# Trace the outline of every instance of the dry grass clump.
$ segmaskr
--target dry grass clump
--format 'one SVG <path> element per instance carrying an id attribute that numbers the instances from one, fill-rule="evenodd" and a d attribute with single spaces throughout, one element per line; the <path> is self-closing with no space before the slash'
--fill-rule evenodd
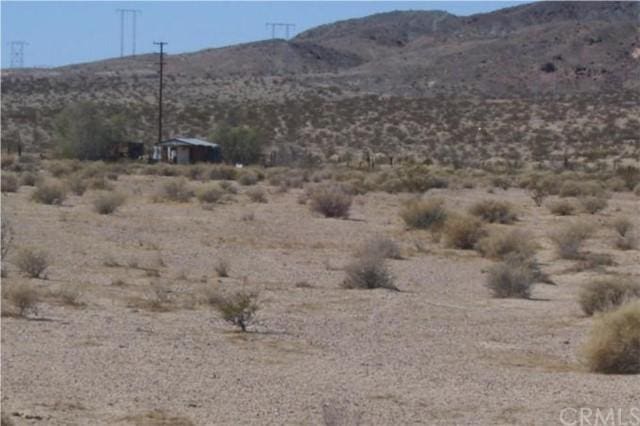
<path id="1" fill-rule="evenodd" d="M 640 168 L 630 165 L 627 166 L 619 167 L 616 171 L 617 176 L 623 180 L 625 185 L 628 190 L 632 190 L 640 184 Z"/>
<path id="2" fill-rule="evenodd" d="M 2 193 L 12 192 L 16 192 L 18 188 L 18 180 L 15 174 L 12 173 L 2 172 L 0 183 Z"/>
<path id="3" fill-rule="evenodd" d="M 481 238 L 485 236 L 486 234 L 482 221 L 470 216 L 461 216 L 453 216 L 446 221 L 443 232 L 445 237 L 445 241 L 447 246 L 458 249 L 469 250 L 473 249 Z"/>
<path id="4" fill-rule="evenodd" d="M 167 201 L 174 202 L 188 202 L 193 195 L 193 192 L 189 186 L 186 179 L 182 178 L 174 179 L 168 181 L 163 184 L 153 198 L 155 202 Z"/>
<path id="5" fill-rule="evenodd" d="M 208 185 L 202 188 L 195 193 L 199 201 L 203 203 L 207 203 L 211 204 L 220 202 L 223 198 L 225 194 L 224 190 L 218 185 L 212 184 L 213 185 Z"/>
<path id="6" fill-rule="evenodd" d="M 20 184 L 26 186 L 36 186 L 36 184 L 40 181 L 40 177 L 37 173 L 33 172 L 24 172 L 20 177 Z"/>
<path id="7" fill-rule="evenodd" d="M 484 200 L 476 203 L 469 209 L 469 213 L 481 219 L 486 222 L 491 223 L 511 224 L 517 220 L 517 216 L 511 203 L 505 201 L 491 200 Z"/>
<path id="8" fill-rule="evenodd" d="M 515 229 L 509 231 L 495 230 L 479 240 L 475 247 L 476 250 L 485 257 L 496 259 L 504 259 L 510 256 L 517 256 L 521 258 L 529 258 L 534 256 L 537 248 L 537 246 L 531 234 L 524 231 Z"/>
<path id="9" fill-rule="evenodd" d="M 36 315 L 38 314 L 37 306 L 40 300 L 40 296 L 35 287 L 34 287 L 29 284 L 23 283 L 19 285 L 13 285 L 7 288 L 3 287 L 2 291 L 4 300 L 5 298 L 17 311 L 17 315 L 21 317 L 27 317 L 31 314 Z M 5 310 L 3 306 L 3 311 Z"/>
<path id="10" fill-rule="evenodd" d="M 241 331 L 246 332 L 248 326 L 252 321 L 259 308 L 258 301 L 258 293 L 246 292 L 242 291 L 228 296 L 223 296 L 213 292 L 208 295 L 208 303 L 216 309 L 222 316 L 224 320 L 236 326 L 240 327 Z"/>
<path id="11" fill-rule="evenodd" d="M 43 182 L 36 186 L 35 190 L 32 194 L 32 200 L 44 204 L 53 205 L 57 205 L 61 204 L 66 198 L 66 191 L 64 187 L 60 184 L 56 182 Z"/>
<path id="12" fill-rule="evenodd" d="M 239 183 L 244 186 L 248 186 L 255 185 L 259 181 L 259 177 L 256 173 L 249 171 L 241 174 L 239 178 L 237 179 L 238 183 Z"/>
<path id="13" fill-rule="evenodd" d="M 575 210 L 574 204 L 567 200 L 557 200 L 547 203 L 547 207 L 552 214 L 560 216 L 566 216 L 574 214 Z"/>
<path id="14" fill-rule="evenodd" d="M 579 302 L 584 313 L 590 316 L 597 312 L 609 311 L 632 300 L 640 298 L 640 283 L 635 283 L 624 277 L 612 277 L 595 280 L 589 283 L 583 287 L 579 295 Z"/>
<path id="15" fill-rule="evenodd" d="M 312 211 L 320 213 L 326 217 L 337 218 L 344 218 L 348 217 L 350 208 L 353 200 L 353 196 L 345 192 L 340 186 L 334 185 L 321 185 L 314 188 L 310 193 L 310 207 Z"/>
<path id="16" fill-rule="evenodd" d="M 490 290 L 493 297 L 500 298 L 530 298 L 531 287 L 536 278 L 530 266 L 527 262 L 515 258 L 511 258 L 506 261 L 498 263 L 489 268 L 485 285 Z"/>
<path id="17" fill-rule="evenodd" d="M 432 230 L 437 231 L 441 229 L 448 217 L 448 213 L 445 207 L 444 199 L 439 198 L 432 198 L 425 200 L 414 200 L 406 203 L 400 214 L 406 225 L 411 228 Z"/>
<path id="18" fill-rule="evenodd" d="M 579 197 L 579 201 L 584 211 L 590 214 L 594 214 L 605 209 L 607 207 L 608 203 L 607 199 L 603 197 L 593 196 L 587 196 L 583 197 Z"/>
<path id="19" fill-rule="evenodd" d="M 268 202 L 267 198 L 266 193 L 263 188 L 252 188 L 246 192 L 247 195 L 252 202 L 264 203 Z"/>
<path id="20" fill-rule="evenodd" d="M 346 276 L 342 284 L 343 287 L 349 289 L 372 289 L 381 288 L 393 290 L 398 290 L 394 283 L 394 279 L 387 267 L 383 258 L 373 255 L 369 255 L 357 258 L 345 267 Z"/>
<path id="21" fill-rule="evenodd" d="M 103 192 L 96 197 L 93 202 L 94 208 L 97 213 L 105 215 L 110 214 L 114 212 L 125 203 L 126 197 L 124 194 L 112 192 Z"/>
<path id="22" fill-rule="evenodd" d="M 640 374 L 640 301 L 635 301 L 603 315 L 597 319 L 592 329 L 588 340 L 582 350 L 588 367 L 591 371 L 606 374 Z"/>
<path id="23" fill-rule="evenodd" d="M 629 219 L 625 218 L 618 218 L 612 223 L 612 227 L 616 230 L 617 236 L 616 234 L 615 245 L 617 249 L 624 250 L 630 250 L 637 249 L 639 244 L 639 238 L 637 234 L 634 229 L 633 223 Z"/>
<path id="24" fill-rule="evenodd" d="M 213 166 L 209 171 L 208 176 L 210 180 L 236 180 L 238 173 L 237 169 L 231 166 L 223 165 Z"/>
<path id="25" fill-rule="evenodd" d="M 591 181 L 579 181 L 569 180 L 564 182 L 560 188 L 559 193 L 560 197 L 569 197 L 592 196 L 598 196 L 602 194 L 604 190 L 601 184 L 597 182 Z"/>
<path id="26" fill-rule="evenodd" d="M 79 174 L 76 173 L 70 176 L 67 180 L 66 184 L 70 191 L 76 195 L 81 196 L 84 194 L 87 189 L 88 185 L 87 181 Z"/>
<path id="27" fill-rule="evenodd" d="M 580 222 L 569 224 L 570 225 L 558 230 L 550 236 L 551 240 L 555 245 L 557 254 L 563 259 L 577 259 L 581 258 L 580 250 L 585 240 L 586 240 L 593 234 L 593 227 L 588 224 Z"/>
<path id="28" fill-rule="evenodd" d="M 398 244 L 389 238 L 380 236 L 367 241 L 357 253 L 361 257 L 372 257 L 395 259 L 402 259 L 400 248 Z"/>
<path id="29" fill-rule="evenodd" d="M 32 278 L 42 277 L 49 265 L 47 253 L 43 250 L 27 247 L 19 250 L 15 257 L 14 262 L 20 271 Z"/>
<path id="30" fill-rule="evenodd" d="M 61 301 L 64 304 L 68 306 L 79 307 L 84 306 L 82 299 L 83 293 L 79 285 L 73 285 L 71 286 L 66 286 L 61 289 L 57 291 L 57 296 Z"/>
<path id="31" fill-rule="evenodd" d="M 86 179 L 87 187 L 94 190 L 113 190 L 113 185 L 103 176 L 97 176 Z"/>

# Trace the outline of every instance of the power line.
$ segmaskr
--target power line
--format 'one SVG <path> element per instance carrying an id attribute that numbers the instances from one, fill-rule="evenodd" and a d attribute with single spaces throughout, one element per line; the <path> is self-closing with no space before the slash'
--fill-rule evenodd
<path id="1" fill-rule="evenodd" d="M 24 47 L 28 45 L 29 43 L 25 41 L 20 40 L 10 41 L 10 68 L 20 68 L 24 67 Z"/>
<path id="2" fill-rule="evenodd" d="M 271 39 L 275 39 L 276 32 L 276 28 L 284 28 L 285 30 L 285 39 L 289 39 L 290 34 L 290 30 L 291 28 L 295 28 L 295 24 L 291 23 L 270 22 L 266 22 L 266 27 L 271 28 Z"/>
<path id="3" fill-rule="evenodd" d="M 162 142 L 162 125 L 163 111 L 162 107 L 163 91 L 163 83 L 164 51 L 164 45 L 169 44 L 166 42 L 160 41 L 162 42 L 153 42 L 154 45 L 159 45 L 160 47 L 159 75 L 159 82 L 158 115 L 158 143 Z"/>
<path id="4" fill-rule="evenodd" d="M 135 57 L 136 51 L 137 23 L 137 15 L 143 13 L 139 10 L 135 9 L 116 9 L 116 11 L 120 16 L 120 57 L 124 57 L 125 43 L 125 26 L 126 16 L 130 16 L 132 24 L 131 32 L 132 42 L 131 54 Z"/>

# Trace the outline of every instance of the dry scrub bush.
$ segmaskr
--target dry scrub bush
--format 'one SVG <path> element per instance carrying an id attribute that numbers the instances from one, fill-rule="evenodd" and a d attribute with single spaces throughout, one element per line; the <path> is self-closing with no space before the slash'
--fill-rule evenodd
<path id="1" fill-rule="evenodd" d="M 237 182 L 244 186 L 249 186 L 257 184 L 259 180 L 259 179 L 258 175 L 252 172 L 245 172 L 238 178 Z"/>
<path id="2" fill-rule="evenodd" d="M 575 211 L 575 206 L 570 201 L 566 200 L 556 200 L 551 202 L 547 203 L 547 207 L 552 214 L 560 216 L 565 216 L 572 215 Z"/>
<path id="3" fill-rule="evenodd" d="M 85 306 L 81 299 L 83 293 L 80 286 L 75 285 L 73 286 L 66 286 L 61 289 L 57 292 L 57 295 L 62 302 L 66 305 L 76 307 Z"/>
<path id="4" fill-rule="evenodd" d="M 594 214 L 606 208 L 608 204 L 607 199 L 602 197 L 592 196 L 587 196 L 585 197 L 580 197 L 579 201 L 584 211 L 590 214 Z"/>
<path id="5" fill-rule="evenodd" d="M 40 298 L 36 289 L 31 285 L 23 283 L 19 285 L 13 285 L 7 288 L 3 288 L 3 297 L 13 306 L 17 309 L 17 315 L 23 317 L 29 316 L 30 314 L 37 315 L 38 312 L 37 307 Z"/>
<path id="6" fill-rule="evenodd" d="M 577 259 L 581 258 L 580 250 L 585 240 L 591 236 L 593 232 L 593 227 L 589 224 L 578 222 L 569 225 L 562 229 L 557 230 L 550 238 L 555 245 L 557 254 L 563 259 Z"/>
<path id="7" fill-rule="evenodd" d="M 361 257 L 366 257 L 371 256 L 381 258 L 400 259 L 402 258 L 400 248 L 397 243 L 390 239 L 385 237 L 375 237 L 364 244 L 357 254 Z"/>
<path id="8" fill-rule="evenodd" d="M 398 290 L 394 283 L 393 277 L 387 267 L 383 258 L 375 256 L 365 256 L 357 258 L 345 267 L 346 276 L 342 284 L 343 287 L 349 289 L 372 289 L 381 288 L 393 290 Z"/>
<path id="9" fill-rule="evenodd" d="M 176 202 L 188 202 L 193 195 L 193 192 L 188 185 L 186 179 L 181 178 L 179 179 L 173 179 L 164 183 L 160 188 L 153 198 L 155 202 L 167 201 Z"/>
<path id="10" fill-rule="evenodd" d="M 68 179 L 66 184 L 70 191 L 79 196 L 83 195 L 87 189 L 88 185 L 87 181 L 79 174 L 75 174 L 71 175 Z"/>
<path id="11" fill-rule="evenodd" d="M 636 185 L 633 191 L 636 196 L 640 196 L 640 184 Z"/>
<path id="12" fill-rule="evenodd" d="M 621 178 L 624 182 L 627 189 L 632 190 L 638 185 L 640 185 L 640 169 L 631 165 L 619 167 L 616 171 L 617 176 Z"/>
<path id="13" fill-rule="evenodd" d="M 64 187 L 60 184 L 55 182 L 43 182 L 37 186 L 32 195 L 32 200 L 33 200 L 39 203 L 51 205 L 57 205 L 62 204 L 66 197 L 66 191 Z"/>
<path id="14" fill-rule="evenodd" d="M 199 189 L 196 193 L 198 200 L 203 203 L 207 203 L 211 204 L 220 202 L 224 196 L 224 192 L 219 185 L 212 184 L 214 185 L 208 185 L 203 188 Z"/>
<path id="15" fill-rule="evenodd" d="M 447 218 L 448 214 L 444 204 L 444 200 L 440 198 L 434 198 L 425 200 L 414 200 L 406 203 L 400 215 L 409 228 L 424 229 L 438 231 L 444 224 Z"/>
<path id="16" fill-rule="evenodd" d="M 479 218 L 488 223 L 493 223 L 510 224 L 517 220 L 517 216 L 511 203 L 505 201 L 489 200 L 485 200 L 475 203 L 469 210 L 470 214 Z"/>
<path id="17" fill-rule="evenodd" d="M 564 182 L 560 188 L 559 195 L 562 197 L 569 197 L 592 196 L 600 196 L 604 191 L 602 185 L 597 182 L 591 181 L 576 181 L 570 180 Z"/>
<path id="18" fill-rule="evenodd" d="M 243 332 L 247 332 L 247 326 L 250 324 L 259 308 L 257 301 L 258 294 L 243 291 L 227 296 L 223 296 L 216 293 L 210 293 L 208 296 L 208 303 L 212 306 L 221 314 L 224 320 L 236 326 L 239 326 Z"/>
<path id="19" fill-rule="evenodd" d="M 585 285 L 582 289 L 579 295 L 579 302 L 584 313 L 590 316 L 597 312 L 609 311 L 632 300 L 640 298 L 640 284 L 635 283 L 624 277 L 612 277 L 608 278 L 604 278 L 593 281 Z"/>
<path id="20" fill-rule="evenodd" d="M 234 167 L 225 165 L 221 165 L 217 166 L 213 166 L 209 171 L 208 176 L 210 180 L 234 180 L 237 178 L 238 172 Z"/>
<path id="21" fill-rule="evenodd" d="M 219 277 L 228 277 L 229 273 L 230 265 L 228 261 L 224 259 L 221 259 L 215 264 L 214 269 L 216 273 Z"/>
<path id="22" fill-rule="evenodd" d="M 611 224 L 612 228 L 616 231 L 618 235 L 623 237 L 632 231 L 634 227 L 633 223 L 627 218 L 623 217 L 619 217 L 614 219 Z"/>
<path id="23" fill-rule="evenodd" d="M 100 194 L 95 198 L 93 202 L 94 208 L 97 213 L 105 215 L 110 214 L 114 212 L 125 203 L 126 199 L 125 195 L 123 194 L 111 192 L 105 192 Z"/>
<path id="24" fill-rule="evenodd" d="M 507 260 L 494 265 L 489 269 L 485 285 L 491 292 L 493 297 L 500 298 L 530 298 L 531 287 L 535 280 L 535 276 L 530 267 L 527 263 L 520 260 L 512 259 Z"/>
<path id="25" fill-rule="evenodd" d="M 313 189 L 310 194 L 310 207 L 312 211 L 320 213 L 326 217 L 337 218 L 344 218 L 348 217 L 350 208 L 353 200 L 353 196 L 344 192 L 340 186 L 334 185 L 321 185 Z"/>
<path id="26" fill-rule="evenodd" d="M 453 248 L 467 250 L 473 249 L 480 239 L 486 235 L 486 232 L 481 221 L 471 216 L 455 216 L 448 219 L 447 220 L 444 226 L 444 233 L 446 245 Z"/>
<path id="27" fill-rule="evenodd" d="M 3 193 L 12 192 L 16 192 L 18 188 L 18 180 L 15 174 L 11 173 L 3 172 L 0 180 L 1 192 Z"/>
<path id="28" fill-rule="evenodd" d="M 20 177 L 20 184 L 26 186 L 34 186 L 40 181 L 40 177 L 37 173 L 31 172 L 24 172 Z"/>
<path id="29" fill-rule="evenodd" d="M 15 257 L 14 263 L 25 274 L 32 278 L 37 278 L 42 276 L 49 265 L 47 253 L 45 251 L 28 247 L 19 250 Z"/>
<path id="30" fill-rule="evenodd" d="M 612 223 L 612 227 L 616 230 L 617 234 L 616 236 L 615 243 L 616 248 L 623 250 L 630 250 L 637 249 L 639 244 L 639 238 L 637 234 L 634 229 L 633 223 L 629 219 L 623 218 L 618 218 Z"/>
<path id="31" fill-rule="evenodd" d="M 250 200 L 253 202 L 263 203 L 267 203 L 267 198 L 264 189 L 260 188 L 254 188 L 252 189 L 247 191 L 246 193 Z"/>
<path id="32" fill-rule="evenodd" d="M 588 368 L 594 372 L 609 374 L 640 374 L 640 300 L 622 306 L 616 310 L 607 313 L 596 319 L 587 342 L 583 348 L 583 352 Z"/>
<path id="33" fill-rule="evenodd" d="M 516 256 L 524 259 L 534 257 L 537 246 L 533 239 L 532 235 L 524 231 L 515 229 L 509 231 L 495 230 L 479 240 L 475 247 L 482 256 L 494 259 L 504 259 L 509 256 Z"/>

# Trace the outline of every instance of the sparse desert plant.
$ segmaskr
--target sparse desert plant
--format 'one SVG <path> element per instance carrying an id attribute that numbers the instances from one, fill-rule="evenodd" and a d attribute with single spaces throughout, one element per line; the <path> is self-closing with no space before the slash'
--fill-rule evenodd
<path id="1" fill-rule="evenodd" d="M 3 193 L 12 192 L 16 192 L 18 188 L 18 180 L 15 174 L 12 173 L 2 172 L 1 179 L 0 178 L 1 192 Z"/>
<path id="2" fill-rule="evenodd" d="M 554 234 L 551 235 L 551 241 L 555 244 L 557 254 L 563 259 L 579 259 L 581 256 L 580 250 L 585 240 L 586 240 L 593 234 L 593 228 L 591 225 L 580 222 L 569 224 L 569 225 L 561 229 L 556 230 Z"/>
<path id="3" fill-rule="evenodd" d="M 212 184 L 204 187 L 197 191 L 196 195 L 199 201 L 203 203 L 207 203 L 211 204 L 220 202 L 224 196 L 224 192 L 219 185 Z"/>
<path id="4" fill-rule="evenodd" d="M 447 246 L 458 249 L 469 250 L 473 249 L 480 239 L 486 235 L 486 232 L 481 221 L 471 216 L 452 216 L 445 222 L 444 231 L 445 239 Z"/>
<path id="5" fill-rule="evenodd" d="M 237 188 L 232 182 L 227 180 L 224 180 L 218 183 L 221 189 L 230 194 L 235 194 L 239 193 Z"/>
<path id="6" fill-rule="evenodd" d="M 585 285 L 582 289 L 579 295 L 579 302 L 584 313 L 588 315 L 592 315 L 598 312 L 608 311 L 616 308 L 621 305 L 633 300 L 640 298 L 640 284 L 632 282 L 629 278 L 614 276 L 616 277 L 603 278 L 592 281 Z"/>
<path id="7" fill-rule="evenodd" d="M 432 198 L 425 200 L 414 200 L 406 203 L 400 214 L 406 225 L 412 228 L 438 231 L 444 224 L 448 215 L 445 205 L 444 200 L 440 198 Z"/>
<path id="8" fill-rule="evenodd" d="M 237 182 L 244 186 L 248 186 L 255 185 L 259 180 L 258 176 L 255 173 L 251 172 L 245 172 L 238 178 Z"/>
<path id="9" fill-rule="evenodd" d="M 402 259 L 400 248 L 398 244 L 389 238 L 385 237 L 376 237 L 367 241 L 358 252 L 358 256 L 363 257 L 371 256 L 381 258 L 398 259 Z"/>
<path id="10" fill-rule="evenodd" d="M 85 305 L 82 301 L 82 295 L 83 293 L 80 287 L 81 286 L 73 285 L 71 286 L 66 286 L 58 291 L 57 295 L 64 304 L 69 306 L 78 307 Z"/>
<path id="11" fill-rule="evenodd" d="M 533 187 L 529 189 L 529 193 L 536 206 L 540 207 L 543 203 L 546 198 L 549 194 L 547 190 L 541 185 L 534 185 Z"/>
<path id="12" fill-rule="evenodd" d="M 310 206 L 311 210 L 322 214 L 326 217 L 337 218 L 344 218 L 348 217 L 350 208 L 353 200 L 353 196 L 344 192 L 340 186 L 321 185 L 312 190 L 310 194 Z"/>
<path id="13" fill-rule="evenodd" d="M 552 214 L 561 216 L 565 216 L 572 215 L 575 211 L 575 206 L 570 201 L 566 200 L 556 200 L 551 202 L 547 203 L 547 207 Z"/>
<path id="14" fill-rule="evenodd" d="M 502 231 L 495 230 L 479 240 L 475 248 L 485 257 L 496 259 L 504 259 L 509 256 L 515 255 L 521 258 L 530 258 L 534 256 L 536 251 L 537 246 L 531 234 L 521 230 L 516 229 L 508 231 Z"/>
<path id="15" fill-rule="evenodd" d="M 608 204 L 607 199 L 603 197 L 591 196 L 586 196 L 581 198 L 580 196 L 579 201 L 585 211 L 590 214 L 594 214 L 606 208 Z"/>
<path id="16" fill-rule="evenodd" d="M 630 165 L 621 167 L 616 170 L 616 174 L 623 180 L 628 190 L 632 190 L 638 185 L 640 185 L 640 168 Z"/>
<path id="17" fill-rule="evenodd" d="M 182 178 L 178 179 L 173 179 L 164 183 L 154 197 L 154 201 L 188 202 L 193 195 L 193 191 L 189 187 L 186 179 Z"/>
<path id="18" fill-rule="evenodd" d="M 214 268 L 216 272 L 219 277 L 228 277 L 229 275 L 230 266 L 229 262 L 225 259 L 221 259 L 219 260 L 218 260 L 214 267 Z"/>
<path id="19" fill-rule="evenodd" d="M 13 233 L 13 229 L 10 224 L 8 219 L 3 215 L 1 219 L 1 224 L 0 235 L 1 239 L 0 252 L 2 264 L 2 276 L 4 276 L 5 270 L 5 261 L 7 256 L 11 249 L 12 244 L 14 235 Z"/>
<path id="20" fill-rule="evenodd" d="M 615 243 L 615 247 L 621 250 L 630 250 L 637 249 L 639 244 L 639 239 L 638 235 L 634 229 L 633 223 L 628 218 L 619 218 L 613 221 L 612 226 L 616 231 Z"/>
<path id="21" fill-rule="evenodd" d="M 591 371 L 606 374 L 640 374 L 640 301 L 635 301 L 624 305 L 615 310 L 602 315 L 596 319 L 587 342 L 583 348 L 583 353 L 588 367 Z"/>
<path id="22" fill-rule="evenodd" d="M 99 190 L 113 190 L 113 185 L 103 176 L 96 176 L 89 178 L 85 178 L 87 185 L 90 189 Z"/>
<path id="23" fill-rule="evenodd" d="M 560 197 L 568 197 L 591 196 L 600 196 L 604 192 L 604 188 L 598 182 L 592 181 L 582 181 L 568 180 L 561 185 L 559 193 Z"/>
<path id="24" fill-rule="evenodd" d="M 469 213 L 481 219 L 486 222 L 491 223 L 511 224 L 517 220 L 517 216 L 511 203 L 505 201 L 491 200 L 484 200 L 476 203 L 469 209 Z"/>
<path id="25" fill-rule="evenodd" d="M 26 186 L 34 186 L 39 182 L 40 178 L 38 174 L 33 172 L 24 172 L 20 177 L 20 184 Z"/>
<path id="26" fill-rule="evenodd" d="M 171 300 L 171 290 L 169 286 L 165 283 L 160 281 L 154 281 L 150 283 L 150 290 L 147 294 L 146 301 L 147 306 L 152 310 L 161 312 L 170 310 Z"/>
<path id="27" fill-rule="evenodd" d="M 486 284 L 494 298 L 529 298 L 532 284 L 534 283 L 535 277 L 528 264 L 517 260 L 509 260 L 495 264 L 490 269 L 489 267 Z"/>
<path id="28" fill-rule="evenodd" d="M 29 284 L 23 283 L 19 285 L 15 284 L 5 289 L 3 287 L 3 297 L 7 299 L 11 305 L 13 305 L 17 310 L 17 314 L 22 317 L 28 317 L 30 314 L 37 315 L 38 312 L 37 307 L 40 298 L 36 288 Z"/>
<path id="29" fill-rule="evenodd" d="M 41 277 L 49 266 L 48 257 L 47 253 L 45 251 L 29 247 L 26 247 L 19 250 L 15 257 L 14 261 L 17 267 L 25 274 L 32 278 L 36 278 Z"/>
<path id="30" fill-rule="evenodd" d="M 221 180 L 226 181 L 235 180 L 238 174 L 237 169 L 231 166 L 223 165 L 218 165 L 211 168 L 208 175 L 209 179 L 214 180 Z"/>
<path id="31" fill-rule="evenodd" d="M 614 219 L 611 223 L 612 228 L 616 231 L 618 235 L 623 237 L 629 233 L 633 231 L 634 226 L 632 222 L 628 218 L 624 217 L 619 217 Z"/>
<path id="32" fill-rule="evenodd" d="M 208 295 L 208 303 L 212 306 L 221 314 L 224 320 L 236 326 L 240 327 L 243 332 L 247 332 L 247 327 L 252 321 L 259 308 L 258 300 L 258 294 L 256 293 L 242 291 L 228 296 L 220 295 L 214 292 Z"/>
<path id="33" fill-rule="evenodd" d="M 67 181 L 67 186 L 71 192 L 78 196 L 82 196 L 85 192 L 87 190 L 88 184 L 84 178 L 79 174 L 77 173 L 70 176 Z"/>
<path id="34" fill-rule="evenodd" d="M 39 203 L 51 205 L 57 205 L 62 204 L 66 197 L 66 192 L 64 187 L 60 184 L 56 182 L 44 182 L 37 185 L 32 195 L 33 200 Z"/>
<path id="35" fill-rule="evenodd" d="M 394 279 L 387 267 L 383 258 L 369 255 L 357 258 L 345 267 L 345 272 L 346 276 L 342 284 L 343 288 L 354 289 L 372 289 L 381 288 L 393 290 L 398 290 L 394 283 Z"/>
<path id="36" fill-rule="evenodd" d="M 261 188 L 255 188 L 248 190 L 246 193 L 249 198 L 252 202 L 264 203 L 268 203 L 267 202 L 266 192 Z"/>
<path id="37" fill-rule="evenodd" d="M 97 213 L 105 215 L 110 214 L 114 212 L 125 203 L 126 199 L 125 195 L 120 193 L 112 192 L 103 192 L 96 197 L 93 202 L 94 208 Z"/>

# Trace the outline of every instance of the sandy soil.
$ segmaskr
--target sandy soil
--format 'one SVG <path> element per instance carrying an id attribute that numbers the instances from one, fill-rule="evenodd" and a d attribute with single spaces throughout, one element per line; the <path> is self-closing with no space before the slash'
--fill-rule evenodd
<path id="1" fill-rule="evenodd" d="M 32 188 L 22 187 L 18 194 L 3 194 L 2 210 L 16 232 L 14 247 L 30 245 L 46 248 L 52 258 L 47 280 L 24 278 L 12 264 L 2 286 L 30 281 L 44 296 L 37 316 L 27 319 L 6 316 L 2 320 L 2 407 L 17 424 L 77 425 L 344 424 L 560 424 L 561 410 L 567 407 L 613 407 L 627 409 L 639 403 L 640 376 L 599 375 L 586 372 L 577 356 L 593 321 L 582 314 L 575 298 L 581 284 L 608 271 L 640 275 L 640 252 L 612 250 L 613 231 L 603 225 L 617 215 L 630 216 L 640 228 L 639 199 L 629 193 L 615 194 L 604 213 L 579 216 L 602 226 L 586 246 L 589 251 L 612 254 L 617 266 L 575 273 L 574 262 L 556 260 L 547 236 L 557 227 L 577 217 L 556 217 L 534 203 L 521 189 L 488 194 L 486 189 L 438 190 L 452 209 L 461 209 L 482 198 L 508 199 L 518 207 L 522 219 L 513 226 L 533 232 L 541 247 L 538 258 L 557 285 L 536 285 L 532 300 L 492 299 L 484 286 L 485 272 L 492 262 L 471 251 L 447 250 L 427 233 L 407 230 L 398 214 L 403 195 L 372 193 L 356 198 L 349 221 L 319 217 L 297 201 L 301 190 L 278 193 L 270 186 L 267 204 L 251 203 L 242 192 L 231 202 L 206 210 L 197 203 L 153 203 L 149 196 L 164 177 L 121 176 L 115 186 L 129 194 L 128 203 L 113 215 L 105 216 L 92 212 L 92 192 L 68 198 L 62 206 L 44 206 L 28 200 Z M 348 290 L 341 288 L 344 266 L 363 242 L 375 235 L 389 236 L 401 245 L 405 259 L 388 261 L 401 292 L 382 290 Z M 259 291 L 261 308 L 249 333 L 239 333 L 201 300 L 205 289 L 214 287 L 229 291 L 241 288 Z M 146 303 L 155 282 L 170 288 L 171 303 L 167 311 L 153 311 Z M 66 306 L 55 294 L 69 285 L 81 287 L 83 307 Z M 229 261 L 230 277 L 218 278 L 213 269 L 220 258 Z M 253 221 L 242 217 L 253 212 Z"/>

